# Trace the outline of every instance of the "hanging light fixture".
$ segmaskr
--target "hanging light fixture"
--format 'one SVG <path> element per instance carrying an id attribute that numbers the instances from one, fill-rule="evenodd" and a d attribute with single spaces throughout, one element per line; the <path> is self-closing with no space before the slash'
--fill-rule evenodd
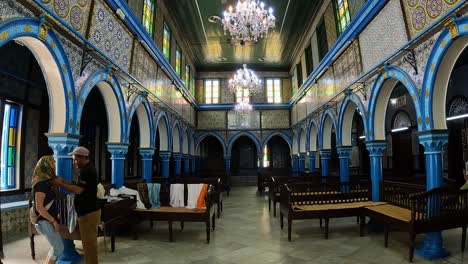
<path id="1" fill-rule="evenodd" d="M 252 41 L 257 42 L 259 38 L 263 38 L 266 37 L 269 30 L 275 28 L 275 23 L 276 19 L 273 15 L 273 9 L 270 7 L 267 11 L 263 2 L 256 0 L 239 0 L 233 12 L 232 6 L 229 6 L 228 10 L 224 12 L 221 22 L 223 25 L 225 36 L 228 30 L 233 41 L 239 41 L 241 45 Z"/>
<path id="2" fill-rule="evenodd" d="M 249 102 L 242 100 L 242 101 L 237 103 L 234 107 L 234 110 L 237 112 L 249 112 L 253 110 L 253 108 L 251 104 Z"/>
<path id="3" fill-rule="evenodd" d="M 262 92 L 263 87 L 261 81 L 252 70 L 248 69 L 246 64 L 243 64 L 243 68 L 237 70 L 236 74 L 229 81 L 228 86 L 231 92 L 236 93 L 243 90 L 247 89 L 250 94 L 257 94 Z"/>

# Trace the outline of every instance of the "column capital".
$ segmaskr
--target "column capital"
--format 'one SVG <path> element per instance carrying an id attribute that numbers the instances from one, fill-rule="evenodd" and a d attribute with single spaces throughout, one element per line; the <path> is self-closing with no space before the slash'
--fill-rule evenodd
<path id="1" fill-rule="evenodd" d="M 177 152 L 174 153 L 173 151 L 172 156 L 175 160 L 180 160 L 182 158 L 182 154 Z"/>
<path id="2" fill-rule="evenodd" d="M 375 156 L 376 157 L 382 157 L 387 144 L 386 141 L 380 140 L 376 141 L 366 141 L 366 146 L 369 152 L 369 156 L 371 157 Z"/>
<path id="3" fill-rule="evenodd" d="M 337 148 L 337 152 L 340 159 L 345 158 L 349 158 L 350 154 L 352 150 L 352 147 L 350 146 L 338 146 Z"/>
<path id="4" fill-rule="evenodd" d="M 425 151 L 423 152 L 426 154 L 440 153 L 443 151 L 443 147 L 448 141 L 448 131 L 446 130 L 429 130 L 427 131 L 423 131 L 418 133 L 418 137 L 419 141 L 424 147 Z"/>
<path id="5" fill-rule="evenodd" d="M 185 159 L 190 159 L 190 154 L 182 154 L 182 158 Z"/>
<path id="6" fill-rule="evenodd" d="M 128 144 L 126 143 L 108 142 L 105 144 L 107 145 L 108 151 L 111 155 L 111 159 L 125 159 L 125 156 L 128 150 Z"/>
<path id="7" fill-rule="evenodd" d="M 48 133 L 44 134 L 48 137 L 48 142 L 49 146 L 53 149 L 55 157 L 56 158 L 71 158 L 71 157 L 68 153 L 72 152 L 75 147 L 79 145 L 79 143 L 80 135 L 64 133 Z"/>
<path id="8" fill-rule="evenodd" d="M 316 151 L 309 151 L 308 154 L 309 157 L 313 156 L 314 158 L 316 155 Z"/>
<path id="9" fill-rule="evenodd" d="M 142 160 L 150 160 L 150 159 L 152 160 L 154 153 L 155 149 L 153 148 L 139 148 L 139 152 L 142 158 Z"/>
<path id="10" fill-rule="evenodd" d="M 171 156 L 171 152 L 169 151 L 161 151 L 160 150 L 159 155 L 161 159 L 161 160 L 165 161 L 163 160 L 169 160 L 169 159 Z"/>
<path id="11" fill-rule="evenodd" d="M 307 155 L 307 153 L 305 152 L 301 152 L 300 154 L 299 152 L 299 157 L 306 157 Z"/>
<path id="12" fill-rule="evenodd" d="M 324 150 L 320 150 L 320 153 L 321 159 L 330 159 L 331 157 L 331 150 L 329 149 L 322 149 Z"/>

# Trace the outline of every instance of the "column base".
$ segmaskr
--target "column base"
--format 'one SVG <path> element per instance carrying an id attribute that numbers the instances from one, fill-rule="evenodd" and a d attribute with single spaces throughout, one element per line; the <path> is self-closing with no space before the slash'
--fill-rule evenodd
<path id="1" fill-rule="evenodd" d="M 84 257 L 78 253 L 75 249 L 75 246 L 73 240 L 63 240 L 64 246 L 64 250 L 61 256 L 58 258 L 57 263 L 60 264 L 74 264 L 81 263 L 84 259 Z"/>
<path id="2" fill-rule="evenodd" d="M 441 232 L 433 232 L 431 233 L 427 233 L 423 245 L 415 250 L 416 254 L 426 259 L 431 260 L 439 259 L 448 257 L 450 254 L 443 246 L 443 242 Z"/>

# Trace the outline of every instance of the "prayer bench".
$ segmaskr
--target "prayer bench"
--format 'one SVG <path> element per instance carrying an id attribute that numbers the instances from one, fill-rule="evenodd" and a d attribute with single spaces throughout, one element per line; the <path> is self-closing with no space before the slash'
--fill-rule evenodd
<path id="1" fill-rule="evenodd" d="M 443 188 L 437 188 L 429 191 L 425 191 L 425 186 L 387 181 L 382 182 L 382 200 L 387 204 L 366 208 L 366 215 L 384 224 L 384 245 L 388 248 L 388 237 L 390 229 L 396 229 L 408 232 L 410 241 L 409 250 L 409 261 L 412 262 L 414 256 L 415 242 L 416 235 L 421 233 L 434 232 L 461 227 L 462 232 L 461 248 L 463 252 L 465 247 L 466 230 L 468 219 L 468 190 L 463 191 L 455 189 Z"/>
<path id="2" fill-rule="evenodd" d="M 363 236 L 365 221 L 364 207 L 369 206 L 373 206 L 381 204 L 370 201 L 370 189 L 369 182 L 352 182 L 350 183 L 329 184 L 327 183 L 300 183 L 284 184 L 281 190 L 280 213 L 280 220 L 282 230 L 283 228 L 283 217 L 287 217 L 288 225 L 288 240 L 291 241 L 292 224 L 293 220 L 306 219 L 325 219 L 325 225 L 324 236 L 328 240 L 329 226 L 329 218 L 335 218 L 355 216 L 360 217 L 360 235 Z"/>
<path id="3" fill-rule="evenodd" d="M 153 221 L 167 221 L 169 228 L 169 241 L 173 243 L 173 232 L 172 223 L 176 221 L 181 222 L 181 230 L 184 226 L 184 222 L 205 222 L 206 226 L 206 240 L 208 244 L 210 241 L 210 223 L 213 231 L 215 228 L 215 212 L 211 198 L 213 195 L 214 186 L 209 185 L 208 190 L 204 198 L 205 202 L 206 208 L 183 208 L 171 207 L 166 203 L 162 202 L 162 198 L 160 198 L 162 204 L 160 208 L 140 209 L 137 208 L 133 210 L 131 216 L 133 227 L 134 239 L 138 239 L 137 232 L 139 223 L 145 220 L 149 220 L 152 224 Z M 184 184 L 184 204 L 187 205 L 187 184 Z M 141 192 L 142 188 L 141 184 L 147 185 L 144 183 L 140 183 L 137 189 L 138 189 L 141 197 L 145 196 Z M 164 195 L 166 194 L 161 192 L 160 195 Z"/>

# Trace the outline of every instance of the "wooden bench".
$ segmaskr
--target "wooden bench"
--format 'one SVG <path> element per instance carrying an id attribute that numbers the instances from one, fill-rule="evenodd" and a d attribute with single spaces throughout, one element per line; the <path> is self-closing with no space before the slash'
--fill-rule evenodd
<path id="1" fill-rule="evenodd" d="M 370 201 L 370 187 L 369 182 L 357 182 L 353 183 L 325 184 L 300 183 L 283 185 L 281 190 L 280 213 L 280 220 L 282 230 L 283 228 L 283 218 L 286 217 L 288 222 L 288 240 L 291 241 L 292 224 L 293 220 L 306 219 L 325 219 L 324 237 L 328 240 L 329 226 L 329 219 L 334 218 L 355 216 L 360 217 L 360 235 L 363 236 L 364 224 L 364 207 L 377 205 L 381 203 L 375 203 Z"/>
<path id="2" fill-rule="evenodd" d="M 168 203 L 162 203 L 161 208 L 145 209 L 134 209 L 131 215 L 133 225 L 134 239 L 137 239 L 137 229 L 138 225 L 141 221 L 148 220 L 152 223 L 154 221 L 167 221 L 169 226 L 169 241 L 173 243 L 173 235 L 172 222 L 181 222 L 181 230 L 184 226 L 184 222 L 206 222 L 206 240 L 208 244 L 210 241 L 210 224 L 214 232 L 215 226 L 215 211 L 211 199 L 214 187 L 210 184 L 205 199 L 206 208 L 202 209 L 196 208 L 191 209 L 187 208 L 177 208 L 169 206 Z M 187 184 L 184 184 L 184 194 L 185 206 L 187 203 Z"/>
<path id="3" fill-rule="evenodd" d="M 454 189 L 442 188 L 438 188 L 428 191 L 424 191 L 425 186 L 385 181 L 382 184 L 382 200 L 388 204 L 366 208 L 366 215 L 384 224 L 384 245 L 388 248 L 388 237 L 391 229 L 396 229 L 408 232 L 409 238 L 409 261 L 412 262 L 414 256 L 415 242 L 416 235 L 421 233 L 434 232 L 461 227 L 462 234 L 461 248 L 463 252 L 465 247 L 466 228 L 468 221 L 468 190 L 462 191 Z"/>

